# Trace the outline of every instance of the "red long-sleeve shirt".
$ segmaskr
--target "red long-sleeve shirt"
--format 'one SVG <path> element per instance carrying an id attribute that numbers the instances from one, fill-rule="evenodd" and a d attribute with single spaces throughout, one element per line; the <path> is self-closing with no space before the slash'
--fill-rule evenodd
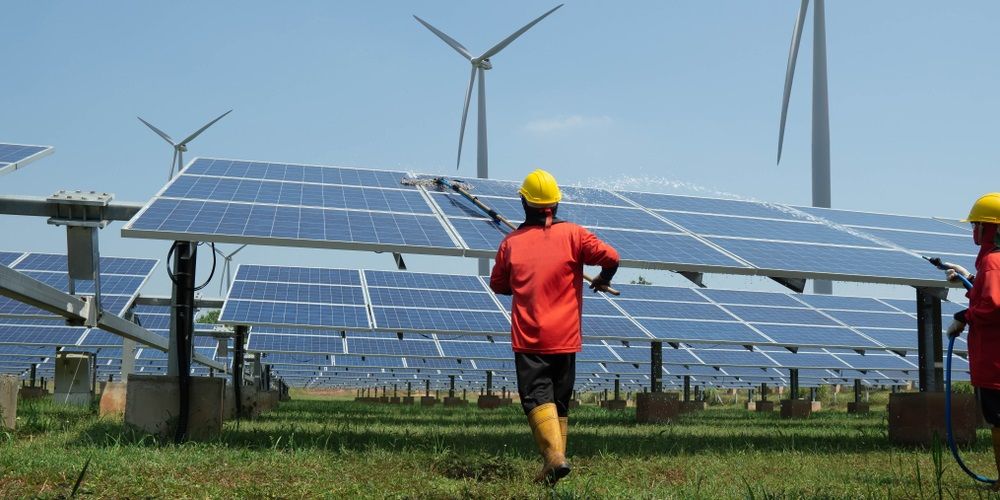
<path id="1" fill-rule="evenodd" d="M 558 354 L 579 352 L 582 346 L 581 333 L 581 321 L 583 301 L 582 275 L 584 265 L 597 265 L 612 272 L 618 267 L 619 257 L 616 250 L 579 225 L 568 222 L 558 222 L 547 228 L 539 225 L 525 226 L 508 234 L 499 246 L 489 285 L 495 293 L 512 295 L 512 347 L 515 352 L 535 354 Z"/>
<path id="2" fill-rule="evenodd" d="M 976 262 L 976 276 L 973 288 L 966 295 L 969 299 L 969 307 L 965 313 L 965 319 L 969 327 L 968 341 L 971 381 L 974 386 L 1000 391 L 1000 252 L 996 251 L 995 241 L 997 229 L 996 225 L 991 224 L 986 226 L 982 236 L 980 252 Z"/>

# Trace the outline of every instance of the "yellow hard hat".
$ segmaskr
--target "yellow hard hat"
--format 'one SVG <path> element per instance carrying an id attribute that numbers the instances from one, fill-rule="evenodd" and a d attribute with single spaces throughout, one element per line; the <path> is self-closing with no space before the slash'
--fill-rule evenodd
<path id="1" fill-rule="evenodd" d="M 545 170 L 536 169 L 525 177 L 519 192 L 525 199 L 529 206 L 540 207 L 544 207 L 554 205 L 561 200 L 561 192 L 554 177 Z"/>
<path id="2" fill-rule="evenodd" d="M 967 218 L 962 222 L 972 222 L 1000 224 L 1000 193 L 994 192 L 985 194 L 976 200 Z"/>

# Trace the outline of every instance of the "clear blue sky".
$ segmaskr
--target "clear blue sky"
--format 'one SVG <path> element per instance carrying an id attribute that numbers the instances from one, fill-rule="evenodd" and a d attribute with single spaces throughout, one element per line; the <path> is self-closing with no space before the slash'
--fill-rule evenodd
<path id="1" fill-rule="evenodd" d="M 451 172 L 469 64 L 410 17 L 416 13 L 479 53 L 555 4 L 542 2 L 7 2 L 2 9 L 5 31 L 0 51 L 4 76 L 0 81 L 0 141 L 55 145 L 58 152 L 29 168 L 0 178 L 3 194 L 46 195 L 63 188 L 111 191 L 121 200 L 145 201 L 164 185 L 171 150 L 135 119 L 140 114 L 178 139 L 229 108 L 236 110 L 192 144 L 189 155 Z M 667 1 L 622 3 L 571 1 L 495 57 L 487 79 L 492 177 L 518 180 L 533 167 L 547 167 L 564 183 L 655 177 L 773 202 L 809 204 L 811 21 L 804 34 L 782 165 L 775 166 L 776 135 L 787 52 L 798 1 L 765 2 Z M 834 206 L 842 208 L 959 217 L 982 191 L 996 190 L 1000 101 L 997 97 L 1000 2 L 877 2 L 840 0 L 827 3 Z M 240 262 L 391 268 L 390 256 L 350 252 L 287 250 L 256 246 L 241 254 Z M 48 227 L 42 219 L 2 217 L 7 250 L 65 251 L 64 230 Z M 165 257 L 167 243 L 119 238 L 117 224 L 101 232 L 103 254 Z M 411 269 L 474 272 L 473 260 L 408 257 Z M 474 138 L 461 171 L 474 173 Z M 149 291 L 168 292 L 161 268 Z M 661 272 L 652 274 L 659 283 L 684 283 Z M 649 185 L 644 189 L 692 193 L 684 188 Z M 732 286 L 750 285 L 752 280 L 740 278 Z"/>

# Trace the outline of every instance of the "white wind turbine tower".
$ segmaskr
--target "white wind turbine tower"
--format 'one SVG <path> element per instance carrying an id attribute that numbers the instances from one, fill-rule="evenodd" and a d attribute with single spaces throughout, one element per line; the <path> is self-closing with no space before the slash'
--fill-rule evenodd
<path id="1" fill-rule="evenodd" d="M 462 44 L 415 15 L 414 18 L 470 62 L 471 70 L 469 84 L 465 99 L 461 123 L 456 164 L 456 170 L 460 164 L 464 133 L 473 87 L 478 76 L 479 83 L 478 88 L 477 160 L 477 177 L 483 179 L 488 178 L 488 160 L 486 106 L 485 71 L 493 68 L 490 59 L 497 54 L 516 39 L 553 12 L 564 5 L 559 4 L 498 43 L 478 57 L 474 57 Z M 489 274 L 489 259 L 479 259 L 479 273 L 484 276 Z"/>
<path id="2" fill-rule="evenodd" d="M 828 90 L 825 19 L 824 0 L 814 0 L 812 90 L 812 207 L 831 208 L 831 177 Z M 802 0 L 793 31 L 786 72 L 778 139 L 777 162 L 780 164 L 787 113 L 799 46 L 809 4 L 809 0 Z M 814 292 L 832 294 L 832 282 L 819 280 L 813 282 Z"/>
<path id="3" fill-rule="evenodd" d="M 183 153 L 187 151 L 187 145 L 207 129 L 233 111 L 229 110 L 208 123 L 181 141 L 175 143 L 173 139 L 167 134 L 140 117 L 137 117 L 140 121 L 171 145 L 174 149 L 174 153 L 168 177 L 168 180 L 174 176 L 175 169 L 179 173 L 184 166 L 183 159 Z"/>

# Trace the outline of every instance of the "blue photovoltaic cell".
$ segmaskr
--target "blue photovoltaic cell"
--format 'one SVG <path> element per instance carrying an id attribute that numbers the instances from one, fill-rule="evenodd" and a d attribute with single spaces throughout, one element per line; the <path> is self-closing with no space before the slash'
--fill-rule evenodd
<path id="1" fill-rule="evenodd" d="M 418 247 L 456 248 L 438 218 L 430 215 L 423 215 L 277 206 L 158 198 L 151 203 L 142 214 L 130 222 L 126 229 L 210 236 L 234 236 L 254 238 L 353 243 L 380 245 L 398 245 Z"/>
<path id="2" fill-rule="evenodd" d="M 90 329 L 79 345 L 95 347 L 98 346 L 122 346 L 122 337 L 100 330 L 94 329 Z"/>
<path id="3" fill-rule="evenodd" d="M 712 215 L 673 213 L 663 213 L 666 218 L 701 236 L 720 236 L 816 243 L 864 246 L 879 246 L 872 242 L 822 224 L 808 222 L 780 221 L 739 217 L 727 217 Z"/>
<path id="4" fill-rule="evenodd" d="M 875 229 L 865 229 L 864 231 L 899 246 L 927 253 L 965 254 L 974 257 L 978 252 L 978 247 L 974 244 L 971 234 L 961 235 L 951 235 Z"/>
<path id="5" fill-rule="evenodd" d="M 894 250 L 882 250 L 870 248 L 839 247 L 816 245 L 721 238 L 709 238 L 721 247 L 735 254 L 762 269 L 838 274 L 875 277 L 890 277 L 912 279 L 941 280 L 941 272 L 918 257 Z"/>
<path id="6" fill-rule="evenodd" d="M 622 316 L 622 313 L 612 304 L 605 298 L 597 296 L 592 297 L 584 296 L 583 309 L 584 314 L 593 315 L 616 316 Z"/>
<path id="7" fill-rule="evenodd" d="M 649 367 L 642 367 L 627 363 L 616 363 L 608 362 L 603 364 L 610 374 L 631 375 L 639 375 L 637 374 L 645 375 L 649 373 Z"/>
<path id="8" fill-rule="evenodd" d="M 639 319 L 638 322 L 655 337 L 662 340 L 692 342 L 724 342 L 751 345 L 755 344 L 768 343 L 768 340 L 742 323 L 681 320 L 673 319 Z"/>
<path id="9" fill-rule="evenodd" d="M 447 217 L 468 217 L 486 219 L 490 218 L 485 212 L 460 195 L 452 193 L 440 193 L 434 192 L 431 197 Z M 524 212 L 520 200 L 515 198 L 483 197 L 479 199 L 487 206 L 512 221 L 522 221 Z M 558 211 L 562 215 L 563 208 L 561 205 Z"/>
<path id="10" fill-rule="evenodd" d="M 99 263 L 102 276 L 106 274 L 120 274 L 136 276 L 147 276 L 158 263 L 155 259 L 126 258 L 122 257 L 101 257 Z M 20 271 L 47 271 L 68 273 L 67 255 L 38 253 L 30 253 L 13 267 Z"/>
<path id="11" fill-rule="evenodd" d="M 439 309 L 415 309 L 382 307 L 372 308 L 377 329 L 410 331 L 408 330 L 483 333 L 510 333 L 510 324 L 505 315 L 499 312 L 447 310 Z"/>
<path id="12" fill-rule="evenodd" d="M 567 204 L 560 203 L 557 216 L 561 219 L 588 227 L 599 227 L 658 231 L 677 232 L 677 228 L 652 215 L 645 211 L 635 208 L 610 207 Z M 518 219 L 524 218 L 518 215 Z"/>
<path id="13" fill-rule="evenodd" d="M 940 232 L 967 235 L 968 232 L 943 222 L 929 218 L 871 213 L 809 207 L 793 207 L 796 209 L 828 220 L 837 224 L 849 226 L 861 226 L 888 229 L 895 229 L 926 232 Z"/>
<path id="14" fill-rule="evenodd" d="M 772 306 L 802 307 L 802 305 L 787 294 L 767 292 L 756 292 L 729 290 L 707 289 L 701 289 L 700 292 L 715 302 L 722 304 L 736 304 L 749 305 Z"/>
<path id="15" fill-rule="evenodd" d="M 483 370 L 506 371 L 513 371 L 515 368 L 513 362 L 509 361 L 481 360 L 475 360 L 475 363 L 478 369 Z"/>
<path id="16" fill-rule="evenodd" d="M 236 280 L 285 282 L 327 285 L 361 285 L 360 271 L 356 270 L 275 266 L 240 265 L 236 275 Z"/>
<path id="17" fill-rule="evenodd" d="M 407 358 L 407 365 L 409 368 L 430 369 L 444 369 L 448 370 L 471 369 L 471 365 L 467 362 L 463 363 L 456 359 L 424 358 L 411 358 Z"/>
<path id="18" fill-rule="evenodd" d="M 879 299 L 880 301 L 909 314 L 916 314 L 916 301 L 913 299 Z M 942 301 L 942 313 L 944 310 L 944 305 L 948 302 Z"/>
<path id="19" fill-rule="evenodd" d="M 868 354 L 864 355 L 854 354 L 838 354 L 837 356 L 853 368 L 861 370 L 880 369 L 916 370 L 915 366 L 908 363 L 902 357 L 892 354 Z"/>
<path id="20" fill-rule="evenodd" d="M 582 323 L 581 328 L 583 335 L 590 337 L 614 338 L 649 339 L 649 336 L 628 319 L 621 317 L 591 316 L 584 315 L 582 318 Z"/>
<path id="21" fill-rule="evenodd" d="M 797 219 L 794 215 L 764 204 L 755 202 L 662 194 L 631 192 L 622 192 L 621 194 L 642 206 L 650 209 L 723 215 L 731 215 L 780 219 Z"/>
<path id="22" fill-rule="evenodd" d="M 0 343 L 7 344 L 32 345 L 76 345 L 87 329 L 79 327 L 55 326 L 9 325 L 0 325 Z"/>
<path id="23" fill-rule="evenodd" d="M 365 305 L 364 294 L 361 287 L 353 286 L 296 284 L 268 282 L 235 281 L 228 295 L 229 300 L 239 299 L 290 302 L 303 302 L 330 304 Z"/>
<path id="24" fill-rule="evenodd" d="M 488 293 L 471 293 L 467 291 L 419 290 L 410 289 L 376 287 L 369 287 L 368 292 L 373 306 L 389 306 L 457 309 L 482 310 L 497 311 L 498 307 L 496 303 Z"/>
<path id="25" fill-rule="evenodd" d="M 692 352 L 706 364 L 713 366 L 741 366 L 764 367 L 772 367 L 777 365 L 759 351 L 739 350 L 697 349 L 692 349 Z"/>
<path id="26" fill-rule="evenodd" d="M 450 218 L 449 221 L 469 248 L 474 250 L 478 250 L 495 252 L 507 232 L 506 227 L 502 228 L 498 223 L 489 220 L 477 219 L 462 219 Z"/>
<path id="27" fill-rule="evenodd" d="M 630 261 L 708 265 L 735 267 L 745 267 L 740 263 L 689 235 L 683 234 L 659 233 L 604 229 L 598 229 L 593 231 L 599 238 L 617 249 L 622 260 Z"/>
<path id="28" fill-rule="evenodd" d="M 364 272 L 367 286 L 373 287 L 410 288 L 444 290 L 464 290 L 482 292 L 488 291 L 476 276 L 403 272 L 397 271 L 381 271 L 365 270 Z"/>
<path id="29" fill-rule="evenodd" d="M 916 320 L 912 317 L 908 315 L 900 313 L 879 313 L 848 311 L 829 311 L 826 313 L 849 326 L 854 327 L 872 327 L 916 330 Z"/>
<path id="30" fill-rule="evenodd" d="M 0 265 L 8 266 L 20 257 L 24 253 L 16 252 L 0 252 Z"/>
<path id="31" fill-rule="evenodd" d="M 101 287 L 102 297 L 109 295 L 132 295 L 137 292 L 145 280 L 147 275 L 137 276 L 102 274 L 101 279 Z M 25 275 L 65 292 L 68 292 L 68 276 L 66 272 L 20 271 Z M 75 290 L 76 294 L 94 294 L 94 282 L 87 280 L 77 280 Z"/>
<path id="32" fill-rule="evenodd" d="M 734 317 L 713 304 L 707 303 L 682 303 L 641 300 L 630 300 L 620 299 L 615 301 L 625 312 L 634 317 L 670 318 L 687 319 L 699 319 L 729 321 L 735 321 Z"/>
<path id="33" fill-rule="evenodd" d="M 418 191 L 406 190 L 308 184 L 293 182 L 278 182 L 181 175 L 159 196 L 173 198 L 297 206 L 395 212 L 421 214 L 433 214 L 430 206 Z"/>
<path id="34" fill-rule="evenodd" d="M 754 306 L 727 305 L 725 308 L 748 323 L 770 323 L 836 326 L 835 322 L 812 309 L 798 308 L 785 308 Z"/>
<path id="35" fill-rule="evenodd" d="M 229 324 L 306 326 L 354 329 L 366 329 L 370 327 L 366 310 L 364 306 L 347 306 L 314 304 L 256 302 L 240 300 L 227 300 L 219 319 L 220 322 Z"/>
<path id="36" fill-rule="evenodd" d="M 794 353 L 783 351 L 766 352 L 779 366 L 789 368 L 833 368 L 840 369 L 849 367 L 833 356 L 821 353 Z"/>
<path id="37" fill-rule="evenodd" d="M 621 297 L 629 299 L 642 299 L 668 301 L 691 302 L 707 302 L 706 299 L 690 288 L 672 287 L 642 285 L 622 284 L 615 283 L 614 287 L 622 293 Z"/>
<path id="38" fill-rule="evenodd" d="M 343 340 L 339 336 L 321 336 L 285 335 L 251 332 L 248 338 L 247 350 L 255 352 L 297 352 L 306 353 L 339 354 L 343 353 Z"/>
<path id="39" fill-rule="evenodd" d="M 837 309 L 867 311 L 872 311 L 895 312 L 894 309 L 875 299 L 863 297 L 853 297 L 826 295 L 799 294 L 794 297 L 818 309 Z"/>
<path id="40" fill-rule="evenodd" d="M 450 357 L 474 359 L 480 358 L 507 359 L 514 357 L 509 343 L 482 342 L 462 341 L 442 341 L 440 344 L 445 357 Z"/>
<path id="41" fill-rule="evenodd" d="M 802 346 L 806 345 L 825 346 L 873 347 L 879 347 L 877 344 L 846 328 L 839 327 L 827 328 L 815 326 L 799 325 L 762 325 L 754 325 L 758 330 L 778 343 L 790 346 Z"/>
<path id="42" fill-rule="evenodd" d="M 372 186 L 388 188 L 416 189 L 405 185 L 401 181 L 407 174 L 401 171 L 378 170 L 325 166 L 316 166 L 204 158 L 200 158 L 193 161 L 182 173 L 253 179 L 263 179 L 293 182 L 303 182 L 355 186 Z"/>
<path id="43" fill-rule="evenodd" d="M 262 358 L 265 363 L 273 365 L 309 365 L 324 366 L 330 364 L 330 360 L 324 355 L 308 354 L 266 353 Z"/>
<path id="44" fill-rule="evenodd" d="M 365 367 L 383 367 L 390 368 L 403 367 L 403 358 L 385 357 L 376 356 L 372 357 L 368 357 L 352 355 L 338 355 L 334 357 L 334 366 Z"/>
<path id="45" fill-rule="evenodd" d="M 901 348 L 916 349 L 918 346 L 917 334 L 915 329 L 907 330 L 885 329 L 865 329 L 863 328 L 858 331 L 889 347 L 894 348 Z M 956 349 L 959 345 L 956 341 Z"/>
<path id="46" fill-rule="evenodd" d="M 0 143 L 0 169 L 8 166 L 12 164 L 19 163 L 33 156 L 51 148 L 47 146 L 35 146 Z"/>
<path id="47" fill-rule="evenodd" d="M 429 356 L 436 357 L 440 355 L 433 341 L 425 340 L 357 338 L 347 337 L 348 353 L 358 355 L 415 356 Z"/>
<path id="48" fill-rule="evenodd" d="M 582 346 L 582 351 L 577 353 L 576 360 L 586 362 L 595 361 L 599 362 L 604 361 L 617 361 L 617 359 L 607 346 L 603 344 L 584 343 Z"/>

